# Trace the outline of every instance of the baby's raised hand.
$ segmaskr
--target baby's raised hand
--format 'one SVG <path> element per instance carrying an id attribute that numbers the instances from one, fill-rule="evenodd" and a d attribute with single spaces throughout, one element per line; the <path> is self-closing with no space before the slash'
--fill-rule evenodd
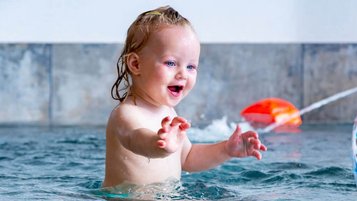
<path id="1" fill-rule="evenodd" d="M 247 132 L 241 133 L 239 126 L 237 124 L 237 128 L 231 136 L 226 143 L 225 147 L 227 152 L 229 156 L 234 157 L 243 157 L 252 156 L 256 157 L 259 161 L 262 157 L 260 151 L 266 151 L 267 147 L 261 143 L 261 142 L 257 133 L 253 131 L 249 131 Z"/>
<path id="2" fill-rule="evenodd" d="M 162 128 L 158 131 L 159 140 L 157 142 L 158 147 L 163 149 L 169 153 L 172 153 L 178 150 L 178 149 L 182 144 L 185 138 L 186 132 L 187 129 L 190 128 L 190 125 L 184 118 L 180 117 L 174 117 L 172 121 L 170 117 L 166 117 L 162 120 L 161 124 Z"/>

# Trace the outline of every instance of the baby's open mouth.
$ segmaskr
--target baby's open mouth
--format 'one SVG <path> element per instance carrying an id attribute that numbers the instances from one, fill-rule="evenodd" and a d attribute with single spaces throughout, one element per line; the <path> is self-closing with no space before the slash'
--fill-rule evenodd
<path id="1" fill-rule="evenodd" d="M 174 85 L 172 86 L 168 86 L 169 91 L 174 95 L 179 95 L 179 93 L 183 90 L 183 86 L 178 85 Z"/>

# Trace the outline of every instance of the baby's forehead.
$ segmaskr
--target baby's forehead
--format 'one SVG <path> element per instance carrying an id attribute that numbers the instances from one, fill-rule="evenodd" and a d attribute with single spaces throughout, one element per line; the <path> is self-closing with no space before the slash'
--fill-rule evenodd
<path id="1" fill-rule="evenodd" d="M 149 34 L 148 38 L 153 37 L 164 37 L 169 35 L 169 34 L 173 35 L 190 36 L 196 38 L 198 41 L 198 37 L 196 33 L 192 27 L 188 25 L 161 25 L 161 26 L 156 29 L 156 30 Z M 176 38 L 179 39 L 181 38 Z"/>
<path id="2" fill-rule="evenodd" d="M 199 57 L 200 48 L 200 44 L 197 37 L 195 33 L 192 29 L 188 27 L 178 26 L 170 26 L 164 28 L 157 32 L 152 34 L 148 40 L 144 48 L 145 50 L 159 55 L 160 54 L 165 55 L 167 54 L 172 56 L 176 55 L 176 57 L 190 57 L 194 58 Z"/>
<path id="3" fill-rule="evenodd" d="M 164 50 L 168 47 L 177 47 L 181 44 L 185 43 L 191 45 L 187 45 L 186 48 L 195 49 L 200 49 L 199 45 L 200 46 L 198 38 L 192 27 L 188 25 L 173 25 L 163 24 L 158 26 L 154 29 L 144 31 L 144 32 L 140 31 L 136 32 L 134 37 L 132 41 L 131 40 L 131 45 L 135 45 L 140 44 L 141 48 L 136 50 L 137 53 L 141 52 L 142 53 L 147 51 L 151 51 L 150 49 L 160 50 Z"/>

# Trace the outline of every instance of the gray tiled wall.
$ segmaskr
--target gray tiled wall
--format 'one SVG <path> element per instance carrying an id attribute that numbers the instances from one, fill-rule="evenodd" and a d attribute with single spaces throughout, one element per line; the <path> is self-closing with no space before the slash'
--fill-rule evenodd
<path id="1" fill-rule="evenodd" d="M 214 119 L 219 119 L 225 116 L 231 121 L 239 121 L 241 109 L 253 102 L 266 97 L 279 97 L 289 100 L 300 109 L 314 102 L 343 90 L 357 86 L 357 45 L 353 44 L 202 44 L 198 81 L 193 91 L 177 108 L 179 114 L 191 120 L 193 124 L 208 123 Z M 0 124 L 15 124 L 19 123 L 34 124 L 87 125 L 104 125 L 111 110 L 118 103 L 111 99 L 110 92 L 111 86 L 116 78 L 116 61 L 123 45 L 117 44 L 0 44 Z M 352 121 L 357 114 L 357 93 L 306 114 L 303 117 L 305 122 L 347 123 Z"/>

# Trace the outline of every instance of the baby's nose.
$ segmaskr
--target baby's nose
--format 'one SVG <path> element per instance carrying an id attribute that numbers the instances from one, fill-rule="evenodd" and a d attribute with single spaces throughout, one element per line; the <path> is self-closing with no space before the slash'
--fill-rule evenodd
<path id="1" fill-rule="evenodd" d="M 188 75 L 186 68 L 182 67 L 179 67 L 181 68 L 177 68 L 179 69 L 176 75 L 176 79 L 187 79 Z"/>

